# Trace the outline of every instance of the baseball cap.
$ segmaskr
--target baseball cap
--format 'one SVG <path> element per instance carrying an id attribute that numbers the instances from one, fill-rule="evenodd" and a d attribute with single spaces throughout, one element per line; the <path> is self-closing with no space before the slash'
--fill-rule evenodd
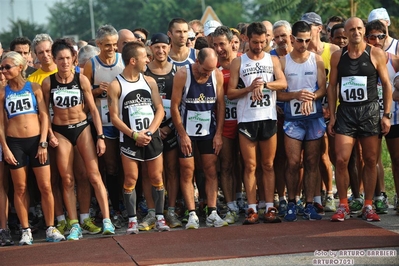
<path id="1" fill-rule="evenodd" d="M 303 21 L 304 21 L 309 24 L 313 24 L 322 25 L 323 23 L 321 18 L 317 13 L 313 12 L 311 12 L 303 14 L 300 20 Z"/>
<path id="2" fill-rule="evenodd" d="M 151 45 L 155 44 L 160 43 L 170 44 L 170 40 L 168 36 L 163 33 L 156 33 L 152 35 L 151 40 Z"/>
<path id="3" fill-rule="evenodd" d="M 384 20 L 388 21 L 388 27 L 390 24 L 390 18 L 388 14 L 386 9 L 384 8 L 376 8 L 378 9 L 373 9 L 370 13 L 368 17 L 368 22 L 370 22 L 374 20 Z"/>
<path id="4" fill-rule="evenodd" d="M 204 25 L 204 35 L 207 36 L 212 33 L 214 32 L 217 27 L 222 26 L 218 21 L 214 20 L 208 20 Z"/>

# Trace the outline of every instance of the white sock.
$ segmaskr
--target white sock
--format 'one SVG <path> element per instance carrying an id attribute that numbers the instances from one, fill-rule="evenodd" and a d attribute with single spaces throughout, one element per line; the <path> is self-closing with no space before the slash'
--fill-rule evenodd
<path id="1" fill-rule="evenodd" d="M 274 207 L 274 203 L 272 202 L 266 202 L 265 204 L 266 208 L 266 212 L 269 208 Z"/>
<path id="2" fill-rule="evenodd" d="M 257 212 L 256 204 L 249 204 L 248 207 L 248 209 L 252 208 L 256 214 Z"/>
<path id="3" fill-rule="evenodd" d="M 83 224 L 85 219 L 90 218 L 89 213 L 84 213 L 79 215 L 80 217 L 80 223 Z"/>
<path id="4" fill-rule="evenodd" d="M 61 216 L 57 216 L 56 218 L 58 222 L 60 222 L 66 220 L 65 215 L 59 215 Z"/>
<path id="5" fill-rule="evenodd" d="M 321 205 L 322 204 L 321 197 L 322 196 L 315 196 L 314 198 L 314 202 L 316 202 L 320 204 Z"/>
<path id="6" fill-rule="evenodd" d="M 129 223 L 132 222 L 136 222 L 137 224 L 137 216 L 133 217 L 129 217 Z"/>
<path id="7" fill-rule="evenodd" d="M 162 215 L 156 215 L 156 217 L 158 221 L 164 219 L 164 216 Z"/>

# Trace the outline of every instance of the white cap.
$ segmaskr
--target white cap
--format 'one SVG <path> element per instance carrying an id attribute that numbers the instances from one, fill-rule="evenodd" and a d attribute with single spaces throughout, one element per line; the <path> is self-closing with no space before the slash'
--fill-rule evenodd
<path id="1" fill-rule="evenodd" d="M 214 32 L 217 27 L 222 26 L 222 24 L 215 20 L 208 20 L 204 25 L 204 35 L 207 36 L 212 33 Z"/>
<path id="2" fill-rule="evenodd" d="M 388 23 L 388 27 L 390 24 L 390 18 L 388 14 L 386 9 L 384 8 L 376 8 L 378 9 L 373 9 L 370 13 L 368 17 L 368 22 L 370 22 L 374 20 L 386 20 Z"/>

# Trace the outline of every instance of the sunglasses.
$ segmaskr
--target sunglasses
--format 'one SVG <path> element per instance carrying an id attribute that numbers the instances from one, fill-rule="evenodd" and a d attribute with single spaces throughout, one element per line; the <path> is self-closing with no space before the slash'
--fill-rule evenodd
<path id="1" fill-rule="evenodd" d="M 375 35 L 371 34 L 366 36 L 369 40 L 376 40 L 378 38 L 380 40 L 382 40 L 386 38 L 386 34 L 381 34 Z"/>
<path id="2" fill-rule="evenodd" d="M 292 35 L 296 41 L 296 42 L 301 43 L 309 43 L 311 39 L 305 39 L 297 38 L 296 36 Z"/>
<path id="3" fill-rule="evenodd" d="M 140 34 L 134 33 L 134 36 L 138 39 L 144 43 L 146 42 L 146 38 L 142 37 Z"/>
<path id="4" fill-rule="evenodd" d="M 16 65 L 10 66 L 12 65 L 6 65 L 4 66 L 0 66 L 0 71 L 7 70 L 7 71 L 14 67 L 16 67 Z"/>
<path id="5" fill-rule="evenodd" d="M 205 32 L 195 32 L 195 36 L 199 36 L 197 35 L 201 34 Z"/>
<path id="6" fill-rule="evenodd" d="M 190 41 L 193 42 L 195 39 L 195 37 L 191 37 L 187 39 Z"/>

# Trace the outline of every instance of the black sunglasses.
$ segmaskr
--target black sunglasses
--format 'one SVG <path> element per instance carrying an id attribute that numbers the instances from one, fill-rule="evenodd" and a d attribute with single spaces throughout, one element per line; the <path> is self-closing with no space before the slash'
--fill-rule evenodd
<path id="1" fill-rule="evenodd" d="M 146 38 L 142 37 L 140 34 L 134 33 L 134 36 L 138 39 L 142 41 L 144 44 L 146 42 Z"/>
<path id="2" fill-rule="evenodd" d="M 195 37 L 189 37 L 188 40 L 192 42 L 195 40 Z"/>
<path id="3" fill-rule="evenodd" d="M 369 40 L 376 40 L 378 38 L 380 40 L 381 40 L 385 39 L 386 35 L 387 34 L 381 34 L 375 35 L 371 34 L 366 36 Z"/>
<path id="4" fill-rule="evenodd" d="M 0 66 L 0 71 L 3 71 L 4 69 L 8 71 L 9 70 L 14 67 L 16 67 L 16 65 L 13 65 L 13 66 L 6 64 L 8 65 L 2 66 Z"/>

